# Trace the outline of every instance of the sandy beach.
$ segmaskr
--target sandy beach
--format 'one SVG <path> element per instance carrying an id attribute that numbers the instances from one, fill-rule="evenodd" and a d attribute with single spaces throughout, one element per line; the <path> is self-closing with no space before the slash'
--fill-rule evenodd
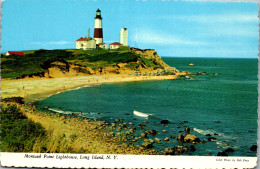
<path id="1" fill-rule="evenodd" d="M 121 75 L 104 75 L 82 76 L 67 77 L 51 78 L 42 78 L 38 77 L 18 79 L 2 79 L 1 84 L 1 98 L 16 97 L 24 97 L 26 101 L 31 101 L 45 98 L 58 92 L 63 92 L 67 90 L 74 89 L 85 86 L 106 83 L 115 83 L 135 81 L 154 80 L 165 80 L 176 79 L 180 75 L 184 75 L 188 72 L 181 72 L 175 75 L 159 76 L 143 76 L 125 75 L 119 74 Z"/>

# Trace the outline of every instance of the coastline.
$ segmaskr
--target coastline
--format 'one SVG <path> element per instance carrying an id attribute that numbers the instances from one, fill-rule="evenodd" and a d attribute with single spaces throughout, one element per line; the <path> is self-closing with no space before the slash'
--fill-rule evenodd
<path id="1" fill-rule="evenodd" d="M 3 98 L 18 97 L 23 97 L 26 102 L 31 102 L 36 100 L 43 99 L 51 95 L 69 90 L 73 90 L 82 87 L 90 85 L 94 85 L 106 83 L 114 83 L 127 82 L 136 81 L 159 80 L 170 80 L 177 79 L 178 76 L 190 74 L 189 72 L 179 72 L 175 75 L 155 76 L 137 76 L 125 74 L 115 75 L 106 75 L 84 76 L 73 76 L 54 78 L 42 78 L 38 77 L 18 79 L 1 79 L 1 96 L 3 100 Z"/>

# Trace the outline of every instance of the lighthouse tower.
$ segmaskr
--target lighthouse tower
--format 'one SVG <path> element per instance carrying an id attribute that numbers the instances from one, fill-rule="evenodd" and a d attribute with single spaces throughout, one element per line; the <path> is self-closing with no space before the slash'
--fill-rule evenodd
<path id="1" fill-rule="evenodd" d="M 120 42 L 123 46 L 127 46 L 128 45 L 127 42 L 127 36 L 128 32 L 127 34 L 127 28 L 125 28 L 123 27 L 120 32 Z"/>
<path id="2" fill-rule="evenodd" d="M 95 22 L 94 29 L 94 39 L 96 40 L 96 44 L 104 43 L 103 42 L 103 35 L 102 26 L 102 22 L 101 11 L 98 9 L 96 12 Z"/>

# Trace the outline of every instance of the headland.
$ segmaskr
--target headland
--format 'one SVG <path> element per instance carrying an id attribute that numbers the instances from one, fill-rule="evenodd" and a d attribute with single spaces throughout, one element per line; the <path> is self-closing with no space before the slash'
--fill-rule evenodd
<path id="1" fill-rule="evenodd" d="M 190 72 L 182 72 L 173 67 L 168 66 L 157 54 L 155 50 L 148 49 L 144 50 L 140 49 L 125 47 L 115 50 L 86 51 L 82 50 L 52 50 L 26 51 L 27 53 L 26 57 L 22 56 L 9 56 L 3 58 L 2 67 L 2 74 L 1 91 L 1 98 L 16 97 L 22 97 L 26 99 L 26 101 L 32 101 L 36 99 L 41 99 L 47 97 L 56 93 L 85 86 L 106 83 L 112 83 L 136 81 L 151 80 L 164 80 L 175 79 L 179 76 L 190 74 Z M 36 56 L 37 60 L 33 60 Z"/>

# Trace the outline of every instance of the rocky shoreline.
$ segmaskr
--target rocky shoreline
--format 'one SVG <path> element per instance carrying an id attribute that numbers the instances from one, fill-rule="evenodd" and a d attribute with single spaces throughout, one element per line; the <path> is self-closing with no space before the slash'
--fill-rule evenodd
<path id="1" fill-rule="evenodd" d="M 128 146 L 132 146 L 136 148 L 141 151 L 146 150 L 151 150 L 153 153 L 161 155 L 192 155 L 196 151 L 200 151 L 200 148 L 197 148 L 197 145 L 202 145 L 210 143 L 210 142 L 215 143 L 220 135 L 216 133 L 213 135 L 207 134 L 203 137 L 199 135 L 192 133 L 193 128 L 188 127 L 189 122 L 185 121 L 178 123 L 171 122 L 167 120 L 162 120 L 158 123 L 165 128 L 162 130 L 156 130 L 152 127 L 148 127 L 149 119 L 147 119 L 140 123 L 135 118 L 130 120 L 122 119 L 113 119 L 109 121 L 98 120 L 94 119 L 88 119 L 87 117 L 80 114 L 72 114 L 68 116 L 77 118 L 86 119 L 93 121 L 98 121 L 105 130 L 104 136 L 111 138 L 120 137 L 120 143 L 126 144 Z M 212 154 L 205 154 L 205 156 L 232 156 L 232 153 L 235 151 L 232 146 L 222 150 L 220 147 L 215 148 L 221 150 L 217 152 Z M 169 126 L 170 125 L 176 125 L 176 130 L 177 128 L 179 134 L 172 133 Z M 249 149 L 252 151 L 256 151 L 256 145 L 254 145 Z M 157 148 L 159 144 L 160 148 Z M 59 113 L 55 113 L 59 115 Z"/>

